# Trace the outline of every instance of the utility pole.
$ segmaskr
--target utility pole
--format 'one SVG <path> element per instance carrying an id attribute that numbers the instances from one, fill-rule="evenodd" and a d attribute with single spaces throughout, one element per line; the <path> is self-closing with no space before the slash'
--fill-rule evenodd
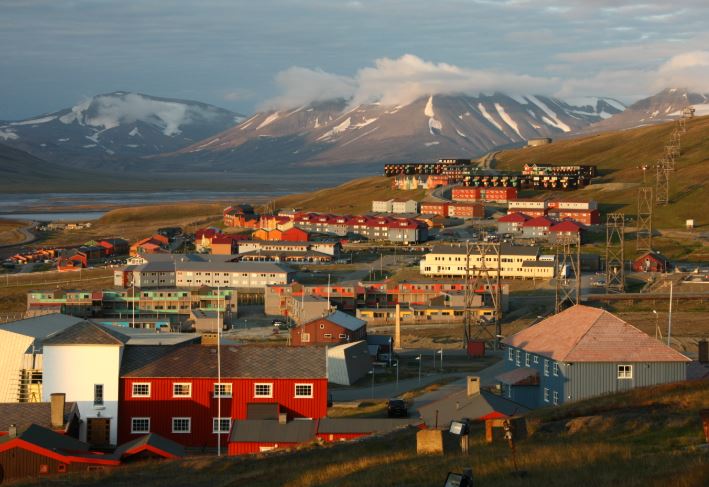
<path id="1" fill-rule="evenodd" d="M 465 312 L 466 348 L 469 339 L 482 339 L 487 341 L 492 349 L 499 349 L 499 338 L 501 331 L 501 249 L 500 243 L 484 242 L 474 242 L 466 241 L 466 255 Z M 472 316 L 474 300 L 478 287 L 483 287 L 482 300 L 482 306 L 486 305 L 485 296 L 494 309 L 492 321 L 479 318 L 473 320 Z M 488 263 L 489 259 L 495 261 L 493 266 Z M 475 261 L 479 261 L 478 265 Z"/>
<path id="2" fill-rule="evenodd" d="M 638 192 L 637 215 L 636 252 L 647 252 L 652 250 L 652 226 L 653 192 L 651 187 L 641 187 Z"/>
<path id="3" fill-rule="evenodd" d="M 624 292 L 625 288 L 624 271 L 624 221 L 625 217 L 623 213 L 610 213 L 607 215 L 606 234 L 606 292 Z"/>
<path id="4" fill-rule="evenodd" d="M 556 288 L 555 313 L 558 313 L 569 307 L 580 303 L 581 297 L 581 279 L 580 256 L 581 241 L 580 234 L 576 235 L 567 235 L 558 237 L 556 243 L 556 257 L 555 262 Z"/>

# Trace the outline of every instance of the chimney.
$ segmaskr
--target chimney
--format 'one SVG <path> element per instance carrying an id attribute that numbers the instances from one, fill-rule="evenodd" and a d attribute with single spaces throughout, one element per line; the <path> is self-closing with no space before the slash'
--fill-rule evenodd
<path id="1" fill-rule="evenodd" d="M 287 413 L 279 413 L 278 418 L 279 425 L 280 424 L 286 424 L 287 422 L 288 416 L 287 418 Z"/>
<path id="2" fill-rule="evenodd" d="M 397 302 L 395 310 L 395 325 L 394 348 L 396 350 L 401 350 L 401 341 L 400 318 L 400 304 Z"/>
<path id="3" fill-rule="evenodd" d="M 16 424 L 12 424 L 9 426 L 8 433 L 8 437 L 13 438 L 17 436 L 17 428 Z"/>
<path id="4" fill-rule="evenodd" d="M 480 394 L 480 377 L 474 376 L 467 376 L 467 396 L 469 397 Z"/>
<path id="5" fill-rule="evenodd" d="M 52 393 L 50 396 L 50 404 L 51 426 L 56 429 L 64 427 L 64 413 L 66 397 L 66 393 Z"/>

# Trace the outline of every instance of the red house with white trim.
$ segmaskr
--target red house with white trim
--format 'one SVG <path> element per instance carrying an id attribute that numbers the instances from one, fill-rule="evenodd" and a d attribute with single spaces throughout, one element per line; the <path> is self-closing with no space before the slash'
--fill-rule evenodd
<path id="1" fill-rule="evenodd" d="M 259 407 L 270 407 L 289 419 L 325 417 L 327 410 L 327 388 L 326 357 L 324 349 L 285 347 L 221 346 L 221 381 L 218 380 L 217 359 L 217 347 L 206 345 L 185 345 L 174 347 L 129 347 L 124 351 L 119 389 L 119 409 L 118 432 L 119 442 L 125 442 L 147 433 L 155 433 L 188 447 L 216 447 L 220 430 L 222 447 L 226 447 L 232 421 L 251 419 L 258 415 Z"/>

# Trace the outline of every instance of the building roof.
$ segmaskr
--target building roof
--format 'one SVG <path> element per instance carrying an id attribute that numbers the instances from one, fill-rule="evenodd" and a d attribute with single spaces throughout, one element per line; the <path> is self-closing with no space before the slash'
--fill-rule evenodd
<path id="1" fill-rule="evenodd" d="M 523 367 L 521 368 L 516 368 L 498 375 L 495 379 L 505 384 L 518 386 L 525 385 L 539 385 L 539 373 L 535 368 Z"/>
<path id="2" fill-rule="evenodd" d="M 128 337 L 114 330 L 104 326 L 87 321 L 82 321 L 44 340 L 44 346 L 75 345 L 97 345 L 118 346 L 123 345 L 128 341 Z"/>
<path id="3" fill-rule="evenodd" d="M 278 420 L 242 420 L 234 422 L 229 439 L 230 442 L 296 443 L 301 443 L 309 441 L 315 438 L 316 426 L 316 421 L 310 420 L 293 420 L 281 425 Z"/>
<path id="4" fill-rule="evenodd" d="M 318 434 L 352 434 L 361 433 L 365 434 L 378 433 L 387 433 L 403 427 L 420 423 L 421 421 L 416 418 L 329 418 L 325 417 L 320 419 L 318 423 L 317 430 Z"/>
<path id="5" fill-rule="evenodd" d="M 565 220 L 552 226 L 550 229 L 551 232 L 579 232 L 583 229 L 581 225 L 573 221 Z"/>
<path id="6" fill-rule="evenodd" d="M 325 349 L 321 347 L 289 347 L 221 346 L 221 377 L 226 378 L 256 378 L 271 379 L 282 378 L 286 379 L 293 378 L 314 379 L 326 377 L 326 358 Z M 208 378 L 217 377 L 217 346 L 187 344 L 175 347 L 128 347 L 124 350 L 121 371 L 121 377 L 181 377 Z"/>
<path id="7" fill-rule="evenodd" d="M 610 313 L 604 310 L 582 305 L 577 305 L 567 309 L 507 338 L 502 342 L 507 345 L 563 362 L 690 362 L 688 358 Z"/>
<path id="8" fill-rule="evenodd" d="M 119 459 L 131 456 L 146 450 L 167 458 L 185 457 L 185 450 L 182 445 L 154 433 L 150 433 L 123 444 L 116 449 L 112 456 L 119 458 Z"/>
<path id="9" fill-rule="evenodd" d="M 61 454 L 80 452 L 89 453 L 89 445 L 69 436 L 57 433 L 47 428 L 32 423 L 25 431 L 18 435 L 18 438 L 24 441 Z"/>
<path id="10" fill-rule="evenodd" d="M 528 412 L 526 408 L 503 397 L 484 391 L 474 395 L 468 396 L 466 387 L 464 386 L 456 391 L 436 401 L 423 405 L 418 408 L 421 417 L 429 427 L 435 426 L 436 416 L 438 421 L 438 426 L 448 426 L 451 421 L 466 418 L 473 420 L 479 420 L 500 417 L 507 417 Z"/>
<path id="11" fill-rule="evenodd" d="M 506 243 L 501 243 L 500 250 L 501 255 L 537 256 L 538 252 L 538 247 L 530 246 L 519 246 Z M 462 255 L 466 255 L 466 249 L 465 245 L 444 246 L 443 245 L 434 247 L 430 253 L 435 254 Z M 473 246 L 472 253 L 473 255 L 477 255 Z"/>
<path id="12" fill-rule="evenodd" d="M 555 262 L 553 261 L 526 261 L 522 263 L 522 267 L 554 267 Z"/>
<path id="13" fill-rule="evenodd" d="M 322 318 L 350 331 L 356 331 L 365 326 L 367 322 L 338 310 L 337 310 Z"/>
<path id="14" fill-rule="evenodd" d="M 26 430 L 32 423 L 47 428 L 51 428 L 51 402 L 22 402 L 20 403 L 0 403 L 0 432 L 8 432 L 9 426 L 14 424 L 19 432 Z M 65 402 L 64 407 L 64 425 L 67 425 L 75 415 L 78 416 L 78 408 L 76 402 Z"/>
<path id="15" fill-rule="evenodd" d="M 554 223 L 552 220 L 544 216 L 539 216 L 523 223 L 523 227 L 551 227 Z"/>
<path id="16" fill-rule="evenodd" d="M 635 258 L 635 262 L 642 260 L 648 257 L 650 257 L 660 262 L 667 264 L 671 263 L 670 262 L 667 258 L 660 254 L 654 251 L 648 251 Z"/>
<path id="17" fill-rule="evenodd" d="M 526 222 L 529 218 L 522 213 L 516 212 L 514 213 L 508 214 L 501 217 L 496 221 L 506 223 L 522 223 Z"/>
<path id="18" fill-rule="evenodd" d="M 17 321 L 0 324 L 0 330 L 27 336 L 36 338 L 35 347 L 38 346 L 43 338 L 51 336 L 62 331 L 82 321 L 84 319 L 58 313 L 49 314 L 25 319 Z"/>

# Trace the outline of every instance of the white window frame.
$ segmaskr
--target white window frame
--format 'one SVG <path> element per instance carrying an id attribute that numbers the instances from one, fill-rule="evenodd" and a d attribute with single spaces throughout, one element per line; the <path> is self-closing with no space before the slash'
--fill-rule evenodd
<path id="1" fill-rule="evenodd" d="M 192 383 L 186 382 L 174 382 L 172 385 L 172 397 L 175 398 L 187 398 L 192 397 Z M 187 394 L 176 394 L 175 387 L 177 386 L 187 386 L 189 393 Z"/>
<path id="2" fill-rule="evenodd" d="M 132 417 L 131 420 L 131 434 L 146 434 L 150 433 L 151 419 L 150 417 Z M 147 421 L 147 428 L 144 430 L 139 430 L 135 429 L 135 421 Z"/>
<path id="3" fill-rule="evenodd" d="M 533 358 L 534 363 L 537 364 L 538 364 L 538 356 L 535 355 Z"/>
<path id="4" fill-rule="evenodd" d="M 232 419 L 229 417 L 213 417 L 212 420 L 213 420 L 212 425 L 213 426 L 212 431 L 213 434 L 219 434 L 220 432 L 217 428 L 219 424 L 220 426 L 219 420 L 224 421 L 228 421 L 228 426 L 226 430 L 222 429 L 221 432 L 222 434 L 229 433 L 231 428 L 232 423 Z"/>
<path id="5" fill-rule="evenodd" d="M 191 417 L 172 417 L 171 424 L 171 430 L 173 434 L 187 434 L 191 433 Z M 187 429 L 186 431 L 180 430 L 176 430 L 175 427 L 175 421 L 178 420 L 186 420 L 187 422 Z"/>
<path id="6" fill-rule="evenodd" d="M 558 391 L 552 391 L 552 401 L 554 405 L 558 405 L 559 403 L 559 395 Z"/>
<path id="7" fill-rule="evenodd" d="M 141 383 L 135 382 L 137 383 L 132 383 L 131 390 L 131 397 L 136 398 L 147 398 L 151 397 L 151 383 L 139 382 Z M 146 394 L 136 393 L 136 386 L 147 386 L 147 392 Z"/>
<path id="8" fill-rule="evenodd" d="M 314 388 L 312 383 L 295 383 L 294 386 L 294 398 L 313 398 L 313 396 Z M 307 395 L 298 394 L 298 387 L 309 387 L 310 391 L 311 392 Z"/>
<path id="9" fill-rule="evenodd" d="M 509 361 L 514 361 L 514 351 L 511 347 L 509 348 L 508 349 L 508 357 Z"/>
<path id="10" fill-rule="evenodd" d="M 544 402 L 549 403 L 549 388 L 544 388 L 543 393 Z"/>
<path id="11" fill-rule="evenodd" d="M 559 367 L 557 362 L 553 362 L 552 367 L 552 372 L 554 376 L 558 376 L 559 374 Z"/>
<path id="12" fill-rule="evenodd" d="M 544 376 L 549 376 L 549 361 L 548 359 L 544 359 Z"/>
<path id="13" fill-rule="evenodd" d="M 347 338 L 347 335 L 343 333 L 344 334 L 339 334 L 338 338 L 340 339 L 344 339 Z"/>
<path id="14" fill-rule="evenodd" d="M 232 383 L 213 383 L 213 398 L 232 398 L 233 391 L 233 387 Z M 217 386 L 225 386 L 223 394 L 217 391 Z"/>
<path id="15" fill-rule="evenodd" d="M 530 367 L 530 358 L 531 358 L 529 353 L 527 352 L 525 352 L 525 367 Z"/>
<path id="16" fill-rule="evenodd" d="M 521 351 L 518 349 L 517 348 L 515 355 L 515 363 L 517 367 L 521 366 Z"/>
<path id="17" fill-rule="evenodd" d="M 273 384 L 271 383 L 254 383 L 254 395 L 253 393 L 254 398 L 272 398 L 273 396 Z M 261 386 L 268 386 L 269 391 L 268 395 L 260 394 L 258 394 L 258 387 Z"/>
<path id="18" fill-rule="evenodd" d="M 617 367 L 617 379 L 622 380 L 633 380 L 633 365 L 629 364 L 618 364 Z"/>
<path id="19" fill-rule="evenodd" d="M 303 332 L 301 335 L 301 342 L 309 343 L 310 341 L 310 333 Z"/>

